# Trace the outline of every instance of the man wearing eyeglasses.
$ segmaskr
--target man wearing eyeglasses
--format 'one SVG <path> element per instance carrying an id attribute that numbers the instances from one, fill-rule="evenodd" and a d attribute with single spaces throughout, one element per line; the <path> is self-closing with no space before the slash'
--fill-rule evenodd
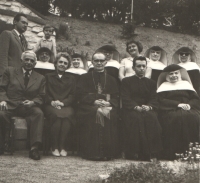
<path id="1" fill-rule="evenodd" d="M 118 115 L 119 97 L 119 93 L 118 86 L 115 79 L 113 77 L 106 73 L 105 69 L 106 61 L 106 57 L 103 53 L 97 52 L 92 57 L 92 63 L 94 67 L 94 70 L 88 73 L 81 75 L 80 79 L 77 85 L 77 90 L 79 102 L 79 106 L 77 114 L 78 116 L 78 121 L 80 129 L 80 153 L 82 157 L 86 159 L 97 160 L 109 160 L 118 156 L 119 155 L 118 134 Z"/>
<path id="2" fill-rule="evenodd" d="M 39 145 L 42 140 L 43 120 L 44 116 L 42 111 L 39 107 L 43 104 L 43 100 L 45 93 L 45 78 L 33 70 L 36 64 L 36 54 L 32 51 L 26 51 L 22 53 L 21 60 L 21 67 L 18 68 L 8 67 L 3 74 L 2 79 L 0 86 L 0 154 L 4 154 L 4 138 L 3 133 L 5 130 L 5 126 L 10 123 L 10 118 L 13 116 L 18 116 L 25 117 L 27 122 L 30 127 L 30 141 L 31 149 L 29 153 L 29 156 L 31 159 L 38 160 L 40 159 L 40 155 L 38 149 Z"/>

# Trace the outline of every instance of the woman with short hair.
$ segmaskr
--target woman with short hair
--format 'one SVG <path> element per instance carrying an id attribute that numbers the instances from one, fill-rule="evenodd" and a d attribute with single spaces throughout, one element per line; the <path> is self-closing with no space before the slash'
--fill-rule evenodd
<path id="1" fill-rule="evenodd" d="M 143 49 L 143 48 L 142 44 L 139 41 L 131 40 L 126 43 L 126 50 L 131 56 L 132 57 L 125 58 L 121 60 L 121 62 L 119 70 L 119 79 L 122 81 L 123 78 L 135 75 L 135 73 L 133 69 L 132 70 L 133 60 L 136 56 L 139 56 Z M 145 77 L 150 77 L 149 69 L 147 69 L 145 76 Z"/>
<path id="2" fill-rule="evenodd" d="M 52 154 L 55 156 L 67 156 L 66 145 L 66 139 L 71 127 L 74 122 L 74 110 L 72 107 L 75 97 L 75 89 L 76 85 L 74 77 L 65 72 L 69 68 L 71 64 L 71 60 L 70 56 L 66 53 L 57 53 L 56 59 L 54 63 L 55 71 L 46 75 L 46 99 L 45 112 L 48 124 L 50 128 L 51 142 Z"/>

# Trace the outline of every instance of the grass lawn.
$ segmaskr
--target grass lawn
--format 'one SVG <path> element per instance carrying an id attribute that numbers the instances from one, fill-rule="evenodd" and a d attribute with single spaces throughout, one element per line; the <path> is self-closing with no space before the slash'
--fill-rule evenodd
<path id="1" fill-rule="evenodd" d="M 120 159 L 109 161 L 103 161 L 105 162 L 97 161 L 93 161 L 85 160 L 77 156 L 70 155 L 66 157 L 42 156 L 41 161 L 35 161 L 28 158 L 28 151 L 17 151 L 13 156 L 7 155 L 0 156 L 0 182 L 7 183 L 65 183 L 85 183 L 89 182 L 91 183 L 96 180 L 100 179 L 99 175 L 105 175 L 112 172 L 116 168 L 123 167 L 132 163 L 135 164 L 141 163 L 142 162 Z M 188 165 L 180 162 L 172 162 L 162 161 L 161 164 L 166 164 L 169 168 L 173 169 L 175 173 L 184 174 L 184 168 Z M 146 161 L 142 163 L 147 163 Z"/>

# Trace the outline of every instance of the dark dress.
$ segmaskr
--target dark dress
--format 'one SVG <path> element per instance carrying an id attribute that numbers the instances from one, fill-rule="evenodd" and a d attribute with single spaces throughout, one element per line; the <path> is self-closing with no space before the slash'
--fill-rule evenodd
<path id="1" fill-rule="evenodd" d="M 158 78 L 159 76 L 165 67 L 167 67 L 162 63 L 164 62 L 158 61 L 154 61 L 150 60 L 149 64 L 148 62 L 148 67 L 152 69 L 151 75 L 151 79 L 155 81 L 157 84 Z"/>
<path id="2" fill-rule="evenodd" d="M 122 102 L 123 118 L 122 118 L 124 126 L 124 152 L 127 159 L 134 159 L 134 154 L 138 154 L 144 157 L 147 155 L 148 156 L 152 153 L 157 153 L 162 150 L 161 133 L 161 128 L 158 120 L 157 115 L 154 109 L 156 109 L 158 105 L 156 97 L 156 83 L 152 80 L 144 77 L 139 79 L 136 75 L 130 77 L 124 78 L 122 81 L 121 92 Z M 141 106 L 142 105 L 146 105 L 151 106 L 154 110 L 139 112 L 133 109 L 137 106 Z"/>
<path id="3" fill-rule="evenodd" d="M 200 106 L 200 99 L 194 91 L 186 90 L 175 90 L 173 91 L 166 91 L 158 93 L 160 106 L 161 111 L 159 116 L 161 124 L 163 131 L 163 146 L 164 144 L 163 158 L 171 160 L 175 159 L 175 153 L 184 153 L 188 148 L 190 142 L 199 142 L 199 134 L 200 112 L 199 114 Z M 191 109 L 187 111 L 181 109 L 176 106 L 181 103 L 185 103 L 190 105 Z"/>
<path id="4" fill-rule="evenodd" d="M 198 95 L 200 96 L 200 74 L 199 70 L 195 69 L 196 70 L 189 70 L 187 71 L 189 75 L 193 86 Z"/>
<path id="5" fill-rule="evenodd" d="M 71 106 L 73 103 L 75 99 L 75 89 L 76 85 L 74 77 L 71 76 L 66 73 L 65 72 L 61 78 L 60 79 L 56 71 L 53 72 L 46 75 L 46 104 L 45 109 L 46 117 L 52 122 L 56 121 L 55 120 L 55 118 L 67 118 L 73 121 L 74 117 L 74 110 Z M 54 100 L 58 100 L 64 103 L 64 108 L 63 106 L 60 110 L 55 108 L 52 106 L 51 105 L 51 101 L 56 101 Z"/>
<path id="6" fill-rule="evenodd" d="M 162 71 L 163 70 L 160 70 L 152 69 L 151 79 L 155 81 L 156 83 L 158 80 L 158 78 Z"/>
<path id="7" fill-rule="evenodd" d="M 104 72 L 100 73 L 93 71 L 95 72 L 90 72 L 82 75 L 77 86 L 77 90 L 79 99 L 79 106 L 77 114 L 80 132 L 80 153 L 83 158 L 97 160 L 103 160 L 113 158 L 119 155 L 118 140 L 119 139 L 118 132 L 118 114 L 119 98 L 119 94 L 118 87 L 114 78 Z M 104 117 L 104 126 L 96 122 L 96 116 L 98 107 L 94 105 L 94 101 L 99 99 L 103 99 L 111 103 L 112 109 L 110 112 L 110 119 Z M 96 89 L 98 81 L 101 84 L 103 92 L 100 95 Z"/>

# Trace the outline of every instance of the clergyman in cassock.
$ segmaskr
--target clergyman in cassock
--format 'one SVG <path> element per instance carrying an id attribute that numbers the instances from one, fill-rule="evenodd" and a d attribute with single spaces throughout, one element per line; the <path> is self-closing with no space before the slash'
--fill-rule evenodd
<path id="1" fill-rule="evenodd" d="M 119 97 L 119 93 L 118 86 L 115 79 L 111 76 L 107 74 L 105 70 L 106 60 L 106 56 L 102 53 L 95 53 L 92 58 L 92 62 L 94 66 L 94 70 L 81 76 L 77 86 L 77 90 L 79 99 L 79 106 L 77 114 L 80 132 L 80 155 L 84 158 L 94 160 L 108 160 L 114 158 L 119 155 L 119 150 L 118 146 L 119 141 L 118 130 L 118 115 Z"/>
<path id="2" fill-rule="evenodd" d="M 158 120 L 156 111 L 158 104 L 156 97 L 156 83 L 152 80 L 145 77 L 145 73 L 147 66 L 147 62 L 145 57 L 139 56 L 134 58 L 133 63 L 133 70 L 135 71 L 135 75 L 130 77 L 124 78 L 122 81 L 121 90 L 122 104 L 123 116 L 122 118 L 124 126 L 124 148 L 125 158 L 130 159 L 150 160 L 151 158 L 155 158 L 162 149 L 161 134 L 161 128 Z"/>
<path id="3" fill-rule="evenodd" d="M 18 68 L 8 67 L 5 71 L 2 77 L 2 80 L 0 84 L 0 154 L 2 154 L 4 150 L 3 148 L 4 141 L 3 132 L 5 129 L 6 124 L 10 123 L 10 118 L 13 116 L 20 116 L 25 117 L 29 127 L 30 127 L 30 141 L 31 149 L 29 153 L 29 156 L 31 159 L 38 160 L 40 159 L 40 155 L 38 149 L 39 145 L 42 141 L 42 136 L 44 121 L 44 116 L 42 110 L 40 108 L 44 101 L 45 89 L 45 78 L 41 75 L 34 71 L 33 69 L 36 64 L 36 54 L 32 51 L 26 51 L 22 53 L 22 66 Z"/>

